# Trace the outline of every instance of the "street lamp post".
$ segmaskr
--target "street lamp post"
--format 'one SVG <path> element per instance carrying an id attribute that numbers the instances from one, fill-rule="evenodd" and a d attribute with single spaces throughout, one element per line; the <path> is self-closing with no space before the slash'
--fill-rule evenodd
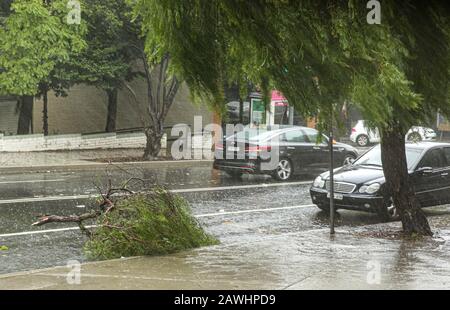
<path id="1" fill-rule="evenodd" d="M 331 106 L 330 121 L 329 143 L 330 161 L 330 172 L 329 179 L 330 185 L 329 189 L 330 199 L 330 234 L 333 235 L 335 234 L 335 215 L 334 196 L 334 149 L 333 145 L 334 141 L 333 128 L 333 117 L 332 108 Z"/>
<path id="2" fill-rule="evenodd" d="M 330 201 L 330 236 L 335 234 L 335 221 L 334 190 L 334 148 L 333 144 L 334 140 L 333 127 L 333 105 L 331 102 L 330 106 L 330 110 L 329 133 L 329 141 L 330 163 L 330 170 L 329 179 L 330 185 L 329 189 Z M 320 97 L 323 95 L 320 88 L 319 79 L 317 76 L 313 76 L 313 82 L 317 89 Z"/>

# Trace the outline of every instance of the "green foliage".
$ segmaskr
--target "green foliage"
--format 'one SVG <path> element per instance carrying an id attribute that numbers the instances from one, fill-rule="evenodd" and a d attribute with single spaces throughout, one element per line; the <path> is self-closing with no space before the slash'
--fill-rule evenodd
<path id="1" fill-rule="evenodd" d="M 153 255 L 166 254 L 197 247 L 218 244 L 217 240 L 204 232 L 197 221 L 191 214 L 187 202 L 179 196 L 173 195 L 161 188 L 157 188 L 149 194 L 136 195 L 118 202 L 112 211 L 103 215 L 97 222 L 99 226 L 85 245 L 85 252 L 88 257 L 98 259 L 106 259 L 144 255 Z"/>
<path id="2" fill-rule="evenodd" d="M 76 53 L 82 50 L 86 46 L 83 39 L 84 25 L 70 25 L 66 23 L 66 17 L 69 11 L 66 0 L 54 0 L 48 3 L 41 0 L 15 0 L 11 6 L 11 14 L 4 20 L 4 24 L 0 29 L 0 93 L 7 94 L 35 96 L 39 92 L 40 84 L 51 84 L 63 74 L 58 66 L 66 62 Z"/>
<path id="3" fill-rule="evenodd" d="M 6 246 L 2 245 L 0 245 L 0 251 L 6 251 L 10 249 Z"/>
<path id="4" fill-rule="evenodd" d="M 86 36 L 87 48 L 70 62 L 70 66 L 75 75 L 74 80 L 95 86 L 106 91 L 122 87 L 122 82 L 130 80 L 137 75 L 133 70 L 133 66 L 137 66 L 135 60 L 141 57 L 140 50 L 135 47 L 143 45 L 143 40 L 140 36 L 141 29 L 139 23 L 133 23 L 131 15 L 131 8 L 126 2 L 126 0 L 84 0 L 84 7 L 82 17 L 85 21 L 87 25 L 87 32 Z"/>
<path id="5" fill-rule="evenodd" d="M 428 1 L 422 4 L 411 1 L 382 1 L 382 25 L 369 25 L 366 21 L 367 10 L 365 2 L 354 0 L 340 1 L 326 0 L 284 1 L 262 0 L 248 1 L 232 0 L 228 1 L 214 0 L 136 0 L 136 10 L 142 18 L 144 27 L 153 33 L 147 45 L 156 46 L 170 52 L 176 69 L 193 91 L 202 94 L 215 104 L 222 103 L 222 86 L 227 79 L 238 81 L 249 80 L 260 85 L 264 91 L 272 87 L 280 90 L 303 116 L 319 116 L 320 126 L 324 128 L 332 110 L 339 110 L 345 99 L 360 107 L 365 118 L 380 128 L 401 128 L 406 131 L 409 127 L 433 117 L 437 109 L 449 116 L 450 29 L 448 5 L 441 1 Z"/>

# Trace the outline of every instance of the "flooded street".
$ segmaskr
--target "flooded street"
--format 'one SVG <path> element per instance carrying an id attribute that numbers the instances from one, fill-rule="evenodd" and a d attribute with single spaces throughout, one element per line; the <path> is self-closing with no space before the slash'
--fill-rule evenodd
<path id="1" fill-rule="evenodd" d="M 450 231 L 439 229 L 439 242 L 421 244 L 407 241 L 388 242 L 380 239 L 348 238 L 356 232 L 370 230 L 380 222 L 375 214 L 350 211 L 339 211 L 337 215 L 338 244 L 330 243 L 328 232 L 329 217 L 312 204 L 308 193 L 312 176 L 301 176 L 288 183 L 277 183 L 265 176 L 245 176 L 239 181 L 212 170 L 209 163 L 194 167 L 188 164 L 158 169 L 140 169 L 131 173 L 152 183 L 156 182 L 181 195 L 190 203 L 192 211 L 208 232 L 217 237 L 222 243 L 217 247 L 194 250 L 199 255 L 189 254 L 188 261 L 208 267 L 208 261 L 218 264 L 225 274 L 233 273 L 239 264 L 239 271 L 256 268 L 269 277 L 278 277 L 283 284 L 278 288 L 288 288 L 295 283 L 296 276 L 288 271 L 293 267 L 314 273 L 320 272 L 322 264 L 332 264 L 338 273 L 330 274 L 330 270 L 323 271 L 323 277 L 342 275 L 347 260 L 359 260 L 359 268 L 365 268 L 368 256 L 383 260 L 384 252 L 378 252 L 380 244 L 385 243 L 385 251 L 398 253 L 385 256 L 389 261 L 384 263 L 393 275 L 397 270 L 418 268 L 426 273 L 426 264 L 438 264 L 442 274 L 448 279 L 450 257 L 448 246 Z M 7 246 L 9 250 L 0 252 L 0 274 L 64 265 L 70 260 L 86 261 L 81 251 L 84 238 L 73 224 L 52 224 L 40 227 L 31 227 L 37 216 L 48 214 L 78 214 L 86 211 L 92 202 L 90 195 L 94 195 L 106 181 L 105 170 L 92 171 L 2 176 L 0 208 L 0 244 Z M 439 220 L 439 227 L 446 227 L 450 211 L 450 207 L 444 206 L 426 210 L 432 222 Z M 114 182 L 119 183 L 131 176 L 120 169 L 112 169 L 110 176 Z M 265 265 L 268 261 L 280 261 L 275 265 Z M 337 280 L 345 282 L 348 275 Z M 323 244 L 315 248 L 314 243 Z M 325 241 L 329 246 L 322 246 Z M 296 261 L 303 265 L 298 267 Z M 232 247 L 232 253 L 227 252 Z"/>

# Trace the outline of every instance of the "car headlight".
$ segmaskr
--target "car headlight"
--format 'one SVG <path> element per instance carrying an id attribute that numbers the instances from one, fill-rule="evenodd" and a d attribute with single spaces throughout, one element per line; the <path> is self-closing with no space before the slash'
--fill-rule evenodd
<path id="1" fill-rule="evenodd" d="M 323 188 L 325 184 L 325 181 L 321 178 L 323 177 L 319 176 L 314 180 L 313 185 L 313 187 L 319 188 Z"/>
<path id="2" fill-rule="evenodd" d="M 379 183 L 375 183 L 369 186 L 365 185 L 364 185 L 360 187 L 359 192 L 362 193 L 373 194 L 377 192 L 380 188 L 380 184 Z"/>

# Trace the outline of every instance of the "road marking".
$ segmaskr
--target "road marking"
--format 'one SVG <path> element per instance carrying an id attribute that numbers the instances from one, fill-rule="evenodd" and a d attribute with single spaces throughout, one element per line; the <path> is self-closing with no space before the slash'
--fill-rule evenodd
<path id="1" fill-rule="evenodd" d="M 21 236 L 30 235 L 41 234 L 52 233 L 68 231 L 79 230 L 79 227 L 70 227 L 66 228 L 54 229 L 44 230 L 28 231 L 16 233 L 5 234 L 1 234 L 0 237 L 10 237 Z M 84 226 L 87 228 L 93 228 L 97 227 L 94 225 L 90 225 L 92 226 Z"/>
<path id="2" fill-rule="evenodd" d="M 270 208 L 260 209 L 255 209 L 234 211 L 213 213 L 205 214 L 194 215 L 194 217 L 199 218 L 211 217 L 229 215 L 234 215 L 250 213 L 272 212 L 282 210 L 287 210 L 308 208 L 316 206 L 312 204 L 308 204 L 306 205 L 302 205 L 283 207 Z M 80 227 L 69 227 L 67 228 L 54 229 L 44 230 L 28 231 L 16 233 L 0 234 L 0 238 L 21 236 L 41 234 L 61 232 L 68 231 L 78 230 Z M 93 228 L 98 227 L 95 225 L 90 225 L 85 228 Z"/>
<path id="3" fill-rule="evenodd" d="M 290 182 L 282 183 L 270 183 L 256 184 L 244 185 L 234 186 L 214 187 L 198 188 L 184 189 L 180 189 L 170 190 L 170 192 L 175 193 L 183 193 L 200 192 L 229 190 L 238 189 L 246 189 L 259 188 L 278 187 L 298 185 L 308 185 L 312 183 L 314 181 L 309 181 Z"/>
<path id="4" fill-rule="evenodd" d="M 61 182 L 66 180 L 64 179 L 54 179 L 50 180 L 32 180 L 14 181 L 0 181 L 0 184 L 13 184 L 30 183 L 40 183 L 57 182 Z"/>
<path id="5" fill-rule="evenodd" d="M 256 209 L 244 210 L 236 211 L 222 212 L 205 214 L 195 215 L 195 217 L 199 218 L 210 217 L 226 215 L 243 214 L 248 213 L 267 212 L 271 212 L 279 210 L 289 210 L 293 209 L 308 208 L 316 206 L 312 204 L 308 204 L 310 205 L 303 205 L 284 207 L 270 208 Z"/>
<path id="6" fill-rule="evenodd" d="M 312 183 L 312 181 L 300 181 L 298 182 L 277 183 L 261 184 L 257 184 L 234 186 L 212 187 L 201 188 L 179 189 L 169 190 L 170 192 L 175 193 L 184 193 L 207 192 L 215 191 L 236 190 L 257 188 L 261 188 L 280 187 L 298 185 L 308 185 Z M 38 197 L 28 198 L 21 198 L 0 200 L 0 205 L 21 203 L 36 202 L 59 201 L 69 200 L 88 199 L 94 198 L 98 196 L 98 194 L 86 194 L 84 195 L 55 196 Z"/>
<path id="7" fill-rule="evenodd" d="M 84 195 L 62 196 L 48 196 L 44 197 L 22 198 L 1 200 L 0 201 L 0 205 L 9 204 L 23 203 L 34 202 L 39 202 L 58 201 L 71 200 L 84 199 L 88 199 L 97 197 L 98 196 L 93 194 L 91 195 Z"/>

